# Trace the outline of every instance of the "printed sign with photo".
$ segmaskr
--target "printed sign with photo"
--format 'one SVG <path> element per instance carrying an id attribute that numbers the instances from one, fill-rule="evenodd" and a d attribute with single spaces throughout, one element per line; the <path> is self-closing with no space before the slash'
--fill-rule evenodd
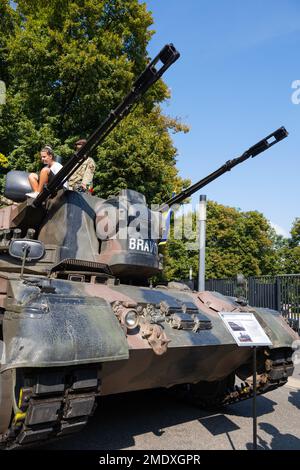
<path id="1" fill-rule="evenodd" d="M 218 312 L 221 318 L 238 345 L 239 346 L 268 346 L 272 345 L 272 343 L 253 313 L 247 312 Z"/>

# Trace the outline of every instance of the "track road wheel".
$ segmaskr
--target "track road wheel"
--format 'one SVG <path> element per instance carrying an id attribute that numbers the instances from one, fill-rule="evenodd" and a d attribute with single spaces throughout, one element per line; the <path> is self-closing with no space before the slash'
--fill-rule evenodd
<path id="1" fill-rule="evenodd" d="M 229 391 L 233 389 L 235 381 L 235 374 L 233 373 L 222 380 L 213 382 L 201 381 L 195 384 L 186 384 L 182 386 L 176 386 L 176 392 L 177 396 L 183 399 L 188 402 L 200 407 L 204 409 L 214 409 L 221 406 L 223 402 Z"/>

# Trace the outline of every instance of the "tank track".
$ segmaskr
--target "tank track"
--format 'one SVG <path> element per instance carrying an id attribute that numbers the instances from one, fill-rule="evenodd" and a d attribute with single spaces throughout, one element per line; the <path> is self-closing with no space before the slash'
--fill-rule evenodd
<path id="1" fill-rule="evenodd" d="M 254 394 L 253 384 L 246 382 L 240 385 L 228 386 L 229 377 L 224 380 L 224 385 L 222 393 L 205 395 L 207 396 L 202 395 L 193 389 L 193 385 L 187 385 L 185 389 L 179 388 L 175 389 L 176 397 L 197 406 L 208 409 L 225 406 L 243 401 L 252 398 Z M 274 390 L 286 384 L 289 376 L 293 375 L 294 366 L 291 357 L 292 352 L 288 350 L 277 350 L 275 349 L 264 353 L 268 355 L 264 365 L 264 372 L 257 374 L 257 383 L 256 392 L 258 396 Z M 217 386 L 223 382 L 216 382 Z"/>
<path id="2" fill-rule="evenodd" d="M 262 374 L 257 375 L 257 383 L 256 392 L 258 396 L 274 390 L 286 384 L 288 380 L 288 377 L 292 375 L 294 368 L 293 364 L 290 360 L 282 358 L 273 360 L 269 358 L 266 362 L 269 369 Z M 254 394 L 253 384 L 246 382 L 240 385 L 236 385 L 233 390 L 229 390 L 227 394 L 220 400 L 220 405 L 228 405 L 252 398 Z"/>
<path id="3" fill-rule="evenodd" d="M 93 413 L 96 407 L 95 399 L 100 392 L 99 368 L 91 367 L 75 368 L 16 370 L 15 389 L 18 393 L 18 403 L 14 408 L 14 416 L 8 430 L 0 436 L 0 449 L 14 449 L 32 446 L 60 438 L 79 431 L 86 425 L 89 418 Z"/>

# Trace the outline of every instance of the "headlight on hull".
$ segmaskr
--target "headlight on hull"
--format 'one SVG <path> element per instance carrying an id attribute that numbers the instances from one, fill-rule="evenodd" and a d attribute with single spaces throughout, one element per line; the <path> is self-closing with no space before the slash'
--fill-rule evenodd
<path id="1" fill-rule="evenodd" d="M 139 319 L 138 320 L 138 315 L 136 311 L 131 309 L 132 310 L 127 311 L 124 316 L 123 319 L 125 326 L 129 329 L 133 329 L 137 327 Z"/>

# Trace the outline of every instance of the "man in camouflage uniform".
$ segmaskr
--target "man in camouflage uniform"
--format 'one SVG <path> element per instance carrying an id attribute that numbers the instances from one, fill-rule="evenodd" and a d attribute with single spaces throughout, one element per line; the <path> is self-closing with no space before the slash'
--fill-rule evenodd
<path id="1" fill-rule="evenodd" d="M 70 177 L 69 182 L 69 189 L 74 190 L 86 190 L 92 187 L 93 177 L 95 170 L 95 161 L 90 157 L 88 157 L 75 173 Z M 86 139 L 81 139 L 75 143 L 76 152 L 86 143 Z"/>

